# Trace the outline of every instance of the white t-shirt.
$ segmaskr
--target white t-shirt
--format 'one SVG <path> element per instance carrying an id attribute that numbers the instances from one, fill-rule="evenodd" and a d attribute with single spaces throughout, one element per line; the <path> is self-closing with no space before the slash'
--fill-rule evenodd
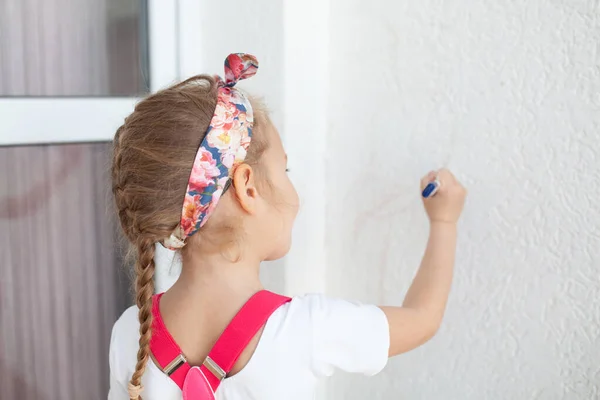
<path id="1" fill-rule="evenodd" d="M 373 376 L 383 369 L 387 362 L 389 346 L 389 329 L 386 316 L 379 307 L 329 298 L 323 295 L 306 295 L 297 297 L 274 312 L 267 322 L 257 347 L 248 364 L 238 373 L 222 382 L 216 393 L 217 400 L 306 400 L 314 398 L 316 385 L 319 378 L 332 375 L 336 369 Z M 139 323 L 137 317 L 137 307 L 133 306 L 126 310 L 114 325 L 110 347 L 110 385 L 109 400 L 128 400 L 127 385 L 135 368 L 139 334 Z M 150 360 L 142 379 L 144 400 L 173 400 L 182 398 L 182 392 L 178 386 Z"/>

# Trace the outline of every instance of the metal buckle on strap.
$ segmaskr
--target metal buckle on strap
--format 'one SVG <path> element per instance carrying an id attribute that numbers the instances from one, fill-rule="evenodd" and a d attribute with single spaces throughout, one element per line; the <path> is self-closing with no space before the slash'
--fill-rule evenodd
<path id="1" fill-rule="evenodd" d="M 175 359 L 170 362 L 167 366 L 163 368 L 163 372 L 169 376 L 173 374 L 177 369 L 187 362 L 187 361 L 183 354 L 179 354 Z"/>
<path id="2" fill-rule="evenodd" d="M 207 356 L 203 363 L 204 366 L 216 377 L 221 381 L 226 377 L 226 372 L 213 360 L 209 357 Z"/>

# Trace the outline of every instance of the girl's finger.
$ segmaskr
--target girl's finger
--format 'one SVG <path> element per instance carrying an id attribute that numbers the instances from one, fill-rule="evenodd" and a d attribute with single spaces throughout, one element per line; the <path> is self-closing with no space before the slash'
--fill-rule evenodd
<path id="1" fill-rule="evenodd" d="M 421 179 L 421 186 L 420 184 L 421 190 L 424 190 L 427 185 L 435 180 L 437 175 L 436 171 L 431 171 L 425 176 Z"/>

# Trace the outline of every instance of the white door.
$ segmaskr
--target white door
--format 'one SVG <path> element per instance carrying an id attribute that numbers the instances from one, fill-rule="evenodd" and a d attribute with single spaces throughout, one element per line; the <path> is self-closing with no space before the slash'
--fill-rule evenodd
<path id="1" fill-rule="evenodd" d="M 146 0 L 8 0 L 0 2 L 0 328 L 0 386 L 3 398 L 36 399 L 59 399 L 106 398 L 108 378 L 108 348 L 111 326 L 125 306 L 131 303 L 127 275 L 121 271 L 122 259 L 118 244 L 118 231 L 109 190 L 110 140 L 138 97 L 178 80 L 177 1 Z"/>

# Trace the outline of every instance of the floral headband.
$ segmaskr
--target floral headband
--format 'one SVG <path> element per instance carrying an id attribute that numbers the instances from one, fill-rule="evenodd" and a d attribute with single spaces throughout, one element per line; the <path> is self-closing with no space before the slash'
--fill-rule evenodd
<path id="1" fill-rule="evenodd" d="M 234 88 L 237 82 L 255 75 L 258 67 L 258 60 L 250 54 L 237 53 L 228 55 L 225 61 L 225 82 L 217 75 L 218 88 L 217 105 L 205 136 L 198 149 L 186 189 L 180 223 L 170 237 L 162 242 L 164 247 L 173 250 L 184 248 L 186 238 L 191 236 L 203 226 L 215 208 L 229 180 L 231 171 L 245 159 L 252 135 L 253 119 L 253 111 L 249 100 L 242 92 Z"/>

